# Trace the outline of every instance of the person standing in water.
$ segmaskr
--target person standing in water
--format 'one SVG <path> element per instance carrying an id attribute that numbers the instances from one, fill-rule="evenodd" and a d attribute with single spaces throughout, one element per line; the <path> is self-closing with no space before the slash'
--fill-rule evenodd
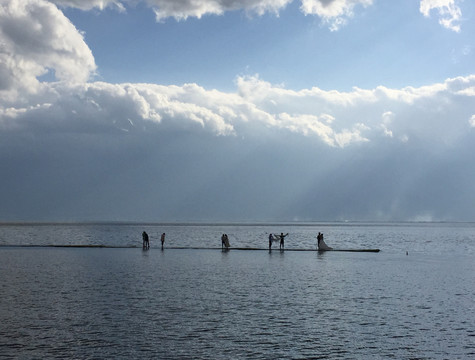
<path id="1" fill-rule="evenodd" d="M 165 239 L 165 233 L 162 233 L 161 238 L 161 248 L 163 251 Z"/>
<path id="2" fill-rule="evenodd" d="M 227 234 L 224 234 L 224 243 L 226 250 L 228 250 L 230 246 L 229 239 Z"/>
<path id="3" fill-rule="evenodd" d="M 280 240 L 279 249 L 282 250 L 284 249 L 284 239 L 288 234 L 288 233 L 284 235 L 282 232 L 280 235 Z"/>
<path id="4" fill-rule="evenodd" d="M 150 245 L 149 241 L 149 237 L 147 233 L 144 230 L 142 234 L 143 242 L 143 249 L 145 250 L 149 249 Z"/>
<path id="5" fill-rule="evenodd" d="M 269 250 L 271 250 L 273 240 L 273 236 L 271 232 L 269 235 Z"/>

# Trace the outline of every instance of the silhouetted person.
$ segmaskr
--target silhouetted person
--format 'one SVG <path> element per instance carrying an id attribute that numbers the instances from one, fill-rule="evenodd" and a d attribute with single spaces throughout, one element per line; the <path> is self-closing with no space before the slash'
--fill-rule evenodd
<path id="1" fill-rule="evenodd" d="M 317 237 L 318 243 L 317 241 L 318 250 L 322 250 L 324 251 L 329 250 L 333 250 L 333 248 L 328 246 L 324 241 L 324 235 L 323 233 L 319 233 Z"/>
<path id="2" fill-rule="evenodd" d="M 162 233 L 161 238 L 161 249 L 163 250 L 165 239 L 165 233 Z"/>
<path id="3" fill-rule="evenodd" d="M 142 234 L 143 240 L 143 249 L 149 249 L 150 245 L 149 241 L 149 237 L 147 233 L 144 230 Z"/>
<path id="4" fill-rule="evenodd" d="M 229 239 L 227 234 L 224 234 L 224 245 L 226 249 L 227 250 L 228 250 L 230 246 Z"/>
<path id="5" fill-rule="evenodd" d="M 284 239 L 288 234 L 288 233 L 284 235 L 282 232 L 279 236 L 280 236 L 280 240 L 279 249 L 282 250 L 284 249 Z"/>
<path id="6" fill-rule="evenodd" d="M 317 236 L 317 248 L 321 247 L 320 246 L 320 243 L 323 238 L 323 234 L 319 232 Z"/>
<path id="7" fill-rule="evenodd" d="M 221 238 L 222 244 L 222 249 L 224 249 L 225 245 L 225 234 L 222 234 Z"/>
<path id="8" fill-rule="evenodd" d="M 271 232 L 269 235 L 269 250 L 271 250 L 273 240 L 273 236 Z"/>

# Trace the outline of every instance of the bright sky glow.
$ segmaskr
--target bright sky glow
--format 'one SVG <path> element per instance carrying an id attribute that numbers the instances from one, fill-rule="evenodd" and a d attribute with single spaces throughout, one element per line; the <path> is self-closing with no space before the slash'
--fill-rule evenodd
<path id="1" fill-rule="evenodd" d="M 384 1 L 372 0 L 142 0 L 1 0 L 0 5 L 0 185 L 0 221 L 29 220 L 244 221 L 306 220 L 475 220 L 475 164 L 471 158 L 475 145 L 475 2 L 459 0 Z"/>

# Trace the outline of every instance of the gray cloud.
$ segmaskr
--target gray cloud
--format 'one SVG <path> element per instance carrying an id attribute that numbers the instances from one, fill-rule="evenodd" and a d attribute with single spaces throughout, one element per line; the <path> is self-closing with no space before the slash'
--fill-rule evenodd
<path id="1" fill-rule="evenodd" d="M 2 108 L 0 112 L 2 155 L 0 162 L 7 174 L 1 178 L 2 197 L 9 206 L 2 208 L 1 218 L 43 217 L 47 219 L 176 220 L 382 219 L 470 219 L 473 215 L 470 198 L 461 194 L 473 194 L 471 157 L 474 132 L 470 122 L 475 111 L 472 91 L 475 77 L 469 76 L 422 88 L 356 90 L 346 93 L 316 89 L 294 91 L 272 85 L 255 77 L 237 79 L 237 93 L 223 93 L 204 89 L 196 85 L 164 86 L 149 84 L 122 84 L 90 83 L 79 86 L 52 83 L 42 89 L 48 102 L 34 106 Z M 35 103 L 42 96 L 35 94 Z"/>
<path id="2" fill-rule="evenodd" d="M 371 89 L 356 88 L 346 92 L 317 88 L 293 90 L 267 82 L 257 76 L 237 77 L 233 93 L 206 89 L 198 85 L 114 84 L 88 80 L 95 70 L 94 59 L 82 36 L 55 6 L 45 1 L 12 1 L 0 6 L 0 28 L 2 39 L 0 57 L 0 180 L 0 220 L 145 220 L 149 221 L 220 220 L 409 220 L 422 219 L 445 220 L 473 220 L 474 168 L 472 158 L 474 149 L 475 75 L 464 76 L 425 86 L 393 89 L 382 86 Z M 56 72 L 57 81 L 45 82 L 38 79 L 48 70 Z M 31 46 L 35 34 L 41 34 L 41 41 Z M 92 6 L 107 6 L 107 2 L 88 2 Z"/>

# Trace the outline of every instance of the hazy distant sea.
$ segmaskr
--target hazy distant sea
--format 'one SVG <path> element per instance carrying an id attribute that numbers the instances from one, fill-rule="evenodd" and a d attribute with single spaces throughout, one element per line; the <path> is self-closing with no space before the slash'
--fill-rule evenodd
<path id="1" fill-rule="evenodd" d="M 0 224 L 0 359 L 67 358 L 237 359 L 306 359 L 315 358 L 338 359 L 475 359 L 475 224 L 427 223 L 378 224 L 354 223 L 319 224 L 195 225 L 79 224 Z M 363 253 L 292 251 L 280 252 L 276 243 L 272 251 L 220 251 L 220 235 L 227 232 L 232 246 L 268 248 L 267 233 L 289 233 L 285 245 L 287 249 L 314 249 L 318 231 L 324 232 L 326 244 L 338 248 L 380 248 L 380 253 Z M 141 234 L 145 229 L 150 235 L 152 248 L 148 251 L 141 250 Z M 104 245 L 112 248 L 85 248 L 53 247 L 49 245 Z M 166 233 L 165 249 L 160 251 L 159 238 L 162 232 Z"/>

